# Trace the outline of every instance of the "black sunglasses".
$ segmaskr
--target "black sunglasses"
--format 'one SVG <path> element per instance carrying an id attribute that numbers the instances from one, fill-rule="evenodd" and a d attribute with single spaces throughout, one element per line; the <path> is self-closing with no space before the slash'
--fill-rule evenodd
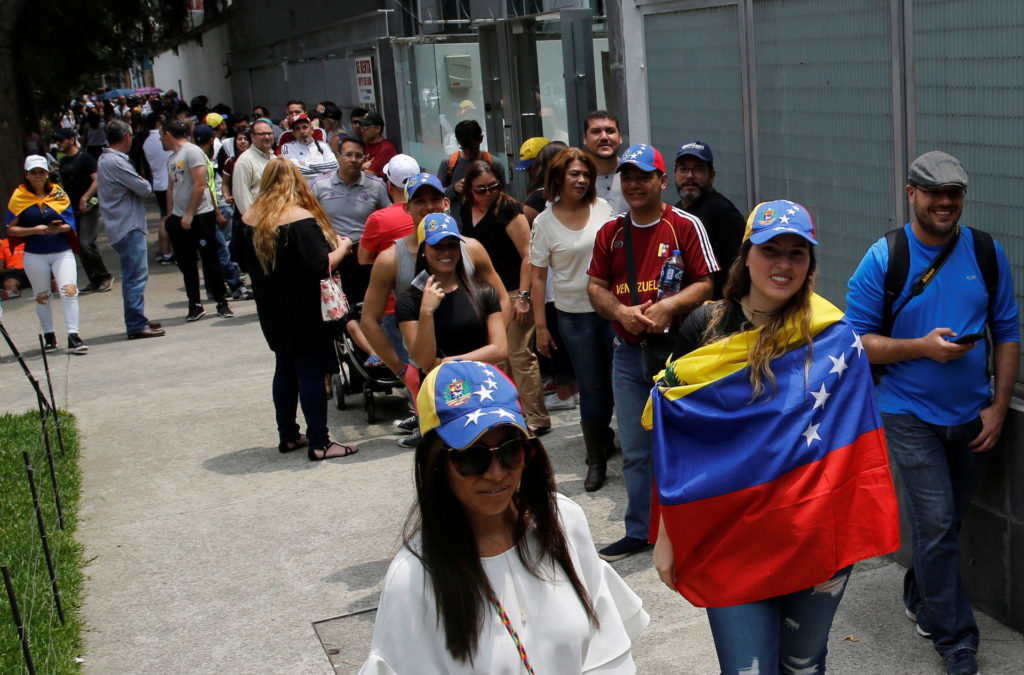
<path id="1" fill-rule="evenodd" d="M 508 470 L 516 470 L 521 469 L 533 454 L 534 448 L 532 440 L 524 438 L 514 438 L 495 447 L 491 447 L 481 443 L 475 443 L 463 449 L 448 448 L 448 456 L 454 467 L 459 474 L 466 477 L 483 475 L 490 467 L 492 460 L 492 456 L 496 456 L 501 466 Z"/>
<path id="2" fill-rule="evenodd" d="M 496 181 L 488 185 L 478 186 L 472 188 L 475 193 L 482 195 L 486 194 L 490 192 L 499 190 L 501 186 L 499 182 Z"/>

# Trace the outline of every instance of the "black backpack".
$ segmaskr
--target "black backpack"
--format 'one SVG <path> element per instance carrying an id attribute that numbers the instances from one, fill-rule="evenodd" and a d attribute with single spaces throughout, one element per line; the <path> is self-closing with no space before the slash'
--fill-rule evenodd
<path id="1" fill-rule="evenodd" d="M 890 337 L 896 317 L 911 300 L 922 292 L 926 283 L 916 282 L 910 296 L 905 303 L 894 311 L 894 304 L 905 286 L 909 271 L 910 255 L 908 238 L 904 228 L 900 227 L 886 233 L 885 238 L 887 243 L 889 258 L 884 284 L 882 319 L 881 327 L 877 334 Z M 986 325 L 991 326 L 993 314 L 993 304 L 998 286 L 998 263 L 996 255 L 994 241 L 991 235 L 979 229 L 969 228 L 973 235 L 976 260 L 981 271 L 988 295 L 988 316 Z M 871 366 L 876 385 L 887 370 L 884 364 L 875 364 Z"/>

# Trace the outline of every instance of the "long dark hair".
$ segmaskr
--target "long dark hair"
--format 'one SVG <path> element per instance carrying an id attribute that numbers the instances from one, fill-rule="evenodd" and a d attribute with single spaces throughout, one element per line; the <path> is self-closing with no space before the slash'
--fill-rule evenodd
<path id="1" fill-rule="evenodd" d="M 505 203 L 517 201 L 507 193 L 507 184 L 505 179 L 504 172 L 485 160 L 476 160 L 469 164 L 466 173 L 462 199 L 465 206 L 472 207 L 475 202 L 475 194 L 472 188 L 472 184 L 480 175 L 491 174 L 499 184 L 498 198 L 491 208 L 497 210 Z"/>
<path id="2" fill-rule="evenodd" d="M 484 312 L 485 306 L 483 295 L 484 289 L 482 284 L 467 273 L 465 256 L 465 250 L 460 240 L 459 255 L 459 261 L 455 271 L 456 278 L 460 287 L 465 291 L 478 321 L 485 322 Z M 415 267 L 416 275 L 425 270 L 430 273 L 427 269 L 425 252 L 426 242 L 421 242 L 418 248 Z M 409 289 L 415 297 L 422 297 L 422 291 L 414 286 Z M 494 289 L 496 293 L 499 289 Z"/>
<path id="3" fill-rule="evenodd" d="M 774 393 L 776 381 L 770 366 L 771 361 L 786 351 L 789 336 L 786 332 L 786 323 L 790 318 L 799 316 L 797 326 L 802 342 L 809 346 L 805 365 L 805 374 L 808 370 L 813 356 L 813 341 L 810 331 L 811 312 L 810 305 L 816 282 L 816 246 L 808 244 L 809 254 L 809 265 L 807 275 L 802 286 L 777 313 L 771 316 L 768 322 L 764 324 L 749 350 L 750 378 L 755 399 L 765 392 L 765 381 L 769 383 Z M 729 269 L 729 275 L 723 291 L 724 300 L 716 305 L 704 335 L 705 342 L 724 336 L 722 328 L 728 308 L 734 303 L 739 304 L 742 297 L 750 292 L 751 278 L 746 262 L 752 245 L 748 238 L 741 245 L 739 254 Z"/>
<path id="4" fill-rule="evenodd" d="M 406 521 L 404 535 L 405 544 L 421 562 L 430 579 L 436 602 L 438 624 L 443 627 L 447 649 L 455 660 L 472 664 L 487 607 L 488 580 L 484 571 L 470 523 L 461 504 L 452 492 L 447 481 L 448 448 L 435 431 L 429 431 L 421 440 L 415 452 L 414 466 L 417 500 Z M 548 561 L 562 568 L 595 627 L 599 625 L 597 614 L 572 562 L 566 537 L 559 521 L 553 472 L 548 456 L 539 440 L 531 439 L 535 451 L 523 469 L 519 488 L 513 497 L 516 519 L 513 532 L 517 554 L 524 567 L 541 580 L 540 568 Z M 526 533 L 532 527 L 538 542 L 536 561 L 530 559 Z M 418 532 L 421 539 L 421 551 L 409 544 Z"/>

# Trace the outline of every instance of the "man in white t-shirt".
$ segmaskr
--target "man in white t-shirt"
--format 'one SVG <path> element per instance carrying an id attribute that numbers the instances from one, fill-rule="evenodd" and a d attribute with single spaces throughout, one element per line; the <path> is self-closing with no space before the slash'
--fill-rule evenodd
<path id="1" fill-rule="evenodd" d="M 583 145 L 593 155 L 598 173 L 595 177 L 597 196 L 607 200 L 615 214 L 626 213 L 628 206 L 622 196 L 620 177 L 617 171 L 619 163 L 618 151 L 622 142 L 617 117 L 605 109 L 590 112 L 585 119 Z"/>
<path id="2" fill-rule="evenodd" d="M 158 240 L 159 244 L 159 251 L 156 260 L 160 265 L 171 265 L 174 261 L 171 246 L 170 238 L 166 231 L 165 222 L 168 215 L 166 193 L 168 185 L 168 173 L 167 162 L 171 153 L 165 149 L 161 140 L 161 130 L 163 115 L 151 114 L 145 117 L 143 123 L 148 135 L 143 144 L 143 151 L 151 171 L 153 192 L 157 200 L 160 215 Z"/>

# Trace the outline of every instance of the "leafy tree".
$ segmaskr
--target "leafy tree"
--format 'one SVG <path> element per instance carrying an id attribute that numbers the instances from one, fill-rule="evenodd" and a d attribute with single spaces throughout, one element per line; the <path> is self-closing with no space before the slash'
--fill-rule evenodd
<path id="1" fill-rule="evenodd" d="M 0 0 L 0 95 L 5 98 L 4 114 L 0 116 L 0 198 L 5 201 L 22 175 L 26 128 L 36 128 L 42 115 L 52 115 L 82 91 L 96 89 L 102 78 L 127 71 L 131 64 L 178 41 L 186 31 L 187 9 L 185 0 L 165 2 L 160 0 L 106 0 L 102 3 L 77 0 Z"/>

